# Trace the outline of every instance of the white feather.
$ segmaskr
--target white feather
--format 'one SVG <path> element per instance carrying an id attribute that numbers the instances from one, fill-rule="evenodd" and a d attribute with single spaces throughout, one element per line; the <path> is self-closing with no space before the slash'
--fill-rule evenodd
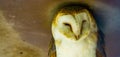
<path id="1" fill-rule="evenodd" d="M 96 45 L 97 45 L 95 40 L 94 42 L 93 38 L 90 38 L 89 35 L 85 36 L 85 35 L 78 40 L 75 40 L 75 38 L 69 37 L 70 38 L 66 37 L 66 35 L 60 32 L 60 30 L 64 30 L 62 31 L 63 33 L 65 28 L 63 27 L 61 26 L 63 26 L 62 23 L 66 22 L 70 23 L 73 29 L 73 34 L 77 32 L 77 29 L 78 31 L 80 27 L 76 27 L 80 24 L 81 20 L 79 20 L 83 18 L 82 17 L 79 17 L 83 15 L 87 21 L 91 21 L 86 19 L 90 19 L 85 16 L 88 16 L 84 13 L 80 14 L 82 13 L 78 14 L 75 15 L 75 19 L 74 19 L 72 15 L 64 15 L 59 17 L 59 19 L 57 19 L 57 24 L 58 22 L 57 27 L 53 25 L 52 26 L 52 32 L 55 40 L 56 50 L 57 57 L 96 57 Z M 57 41 L 61 41 L 59 46 L 56 42 Z M 74 20 L 77 20 L 78 23 L 76 23 L 76 21 Z M 91 31 L 88 31 L 88 35 L 90 32 Z"/>

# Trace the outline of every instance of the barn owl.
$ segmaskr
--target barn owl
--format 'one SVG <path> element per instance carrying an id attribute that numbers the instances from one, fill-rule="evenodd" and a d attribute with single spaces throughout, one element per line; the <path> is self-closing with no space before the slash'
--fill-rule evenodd
<path id="1" fill-rule="evenodd" d="M 51 57 L 105 57 L 104 54 L 103 48 L 99 48 L 100 46 L 98 48 L 98 43 L 99 39 L 98 35 L 99 35 L 98 31 L 98 27 L 95 20 L 92 15 L 89 11 L 89 10 L 83 7 L 77 6 L 78 5 L 74 5 L 72 6 L 66 6 L 60 9 L 56 14 L 53 19 L 51 27 L 52 33 L 53 38 L 52 39 L 50 44 L 49 55 Z M 101 49 L 102 51 L 99 50 Z"/>

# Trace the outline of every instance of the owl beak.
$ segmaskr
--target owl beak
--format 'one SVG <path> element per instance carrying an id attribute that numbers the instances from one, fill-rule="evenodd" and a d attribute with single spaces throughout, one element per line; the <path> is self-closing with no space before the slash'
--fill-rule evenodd
<path id="1" fill-rule="evenodd" d="M 75 39 L 78 40 L 80 39 L 80 33 L 81 35 L 80 30 L 79 28 L 74 34 L 75 35 Z"/>
<path id="2" fill-rule="evenodd" d="M 82 30 L 82 25 L 83 27 L 82 21 L 78 24 L 80 25 L 76 25 L 76 31 L 74 31 L 75 36 L 76 40 L 79 40 L 81 36 Z"/>
<path id="3" fill-rule="evenodd" d="M 78 40 L 80 39 L 81 33 L 81 28 L 82 30 L 81 25 L 82 27 L 82 23 L 81 21 L 79 25 L 76 24 L 76 30 L 74 30 L 75 39 Z"/>
<path id="4" fill-rule="evenodd" d="M 79 35 L 75 35 L 75 39 L 78 40 L 80 39 L 80 36 Z"/>
<path id="5" fill-rule="evenodd" d="M 75 40 L 79 40 L 80 38 L 80 33 L 81 35 L 80 30 L 81 30 L 80 26 L 76 25 L 77 26 L 73 27 L 74 30 L 73 31 L 75 38 Z M 78 28 L 79 28 L 79 29 L 78 30 Z"/>
<path id="6" fill-rule="evenodd" d="M 80 38 L 80 31 L 81 30 L 77 29 L 73 31 L 75 38 L 75 40 L 79 40 Z"/>

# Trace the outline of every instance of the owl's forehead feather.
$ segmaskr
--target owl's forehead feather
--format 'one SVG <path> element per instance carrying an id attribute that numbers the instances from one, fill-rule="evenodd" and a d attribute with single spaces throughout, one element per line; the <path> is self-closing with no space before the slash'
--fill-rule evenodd
<path id="1" fill-rule="evenodd" d="M 87 11 L 89 10 L 84 9 L 77 11 L 79 10 L 73 10 L 75 11 L 71 10 L 73 11 L 62 9 L 56 14 L 56 15 L 54 19 L 54 21 L 57 21 L 59 18 L 60 17 L 64 15 L 70 15 L 74 16 L 82 13 L 85 13 L 89 15 L 91 14 Z"/>
<path id="2" fill-rule="evenodd" d="M 85 12 L 86 13 L 89 11 L 86 9 L 82 9 L 74 10 L 62 9 L 58 12 L 58 16 L 60 13 L 60 15 L 64 15 L 71 14 L 72 15 L 81 13 Z"/>

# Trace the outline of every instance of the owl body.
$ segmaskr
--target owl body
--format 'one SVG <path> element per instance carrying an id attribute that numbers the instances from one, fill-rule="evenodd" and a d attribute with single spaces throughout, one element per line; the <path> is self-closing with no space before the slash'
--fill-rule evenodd
<path id="1" fill-rule="evenodd" d="M 91 42 L 84 40 L 73 41 L 68 39 L 62 39 L 61 42 L 62 40 L 61 45 L 56 43 L 56 49 L 57 53 L 56 51 L 57 56 L 55 57 L 96 57 L 96 44 L 93 42 Z"/>
<path id="2" fill-rule="evenodd" d="M 51 42 L 50 45 L 49 53 L 50 57 L 105 57 L 101 51 L 98 49 L 102 49 L 103 48 L 98 48 L 98 40 L 99 42 L 98 33 L 99 35 L 98 30 L 98 28 L 96 23 L 93 17 L 88 10 L 83 7 L 82 9 L 80 6 L 70 6 L 72 5 L 64 7 L 61 9 L 60 9 L 53 19 L 52 24 L 52 33 L 53 37 Z"/>

